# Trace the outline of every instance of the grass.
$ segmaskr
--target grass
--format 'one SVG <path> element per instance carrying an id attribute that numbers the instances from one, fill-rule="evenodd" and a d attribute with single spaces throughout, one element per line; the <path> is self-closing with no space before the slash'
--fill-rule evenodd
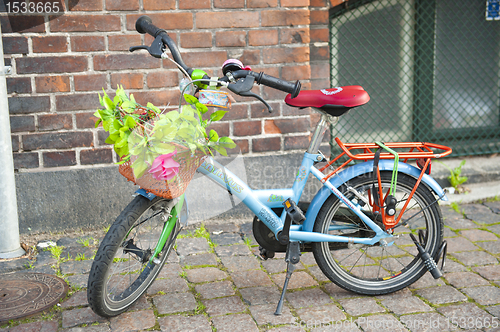
<path id="1" fill-rule="evenodd" d="M 75 261 L 81 261 L 86 260 L 85 255 L 84 253 L 78 253 L 75 259 Z"/>
<path id="2" fill-rule="evenodd" d="M 64 248 L 64 246 L 56 246 L 58 245 L 51 247 L 50 246 L 48 250 L 51 252 L 52 257 L 58 261 L 60 261 L 61 255 Z"/>

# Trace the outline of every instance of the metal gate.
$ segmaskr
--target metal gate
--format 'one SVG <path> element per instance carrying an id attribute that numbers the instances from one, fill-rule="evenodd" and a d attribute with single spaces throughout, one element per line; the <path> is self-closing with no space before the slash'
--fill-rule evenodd
<path id="1" fill-rule="evenodd" d="M 371 100 L 367 105 L 353 110 L 341 118 L 336 127 L 332 129 L 332 137 L 338 136 L 345 142 L 394 141 L 428 141 L 452 146 L 454 150 L 453 156 L 500 153 L 500 21 L 486 21 L 486 0 L 351 0 L 330 10 L 331 86 L 360 85 L 370 94 Z M 335 141 L 331 146 L 335 150 Z"/>

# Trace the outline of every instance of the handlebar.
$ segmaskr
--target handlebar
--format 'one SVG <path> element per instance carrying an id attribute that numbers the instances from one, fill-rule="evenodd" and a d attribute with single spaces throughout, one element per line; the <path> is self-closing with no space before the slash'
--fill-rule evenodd
<path id="1" fill-rule="evenodd" d="M 187 66 L 183 61 L 179 50 L 174 42 L 170 37 L 165 30 L 159 28 L 152 24 L 152 20 L 147 16 L 141 16 L 136 22 L 136 30 L 142 34 L 147 33 L 154 37 L 156 43 L 156 39 L 160 39 L 169 49 L 174 60 L 191 76 L 193 69 Z M 301 86 L 300 82 L 298 80 L 294 83 L 283 80 L 263 73 L 257 73 L 247 70 L 238 70 L 231 73 L 234 79 L 244 78 L 252 75 L 256 83 L 268 86 L 275 89 L 290 93 L 292 98 L 294 98 L 299 94 Z M 161 57 L 161 53 L 157 52 L 153 54 L 150 50 L 151 54 L 156 57 Z M 228 81 L 227 77 L 223 77 L 222 81 Z M 132 51 L 138 48 L 131 48 Z"/>

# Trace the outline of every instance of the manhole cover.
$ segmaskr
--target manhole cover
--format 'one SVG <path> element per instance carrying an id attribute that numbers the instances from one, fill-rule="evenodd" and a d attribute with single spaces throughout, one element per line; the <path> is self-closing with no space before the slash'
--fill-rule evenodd
<path id="1" fill-rule="evenodd" d="M 55 276 L 39 273 L 12 273 L 14 274 L 2 275 L 0 279 L 0 322 L 27 316 L 40 312 L 54 305 L 62 298 L 66 296 L 68 290 L 68 286 L 65 281 Z"/>

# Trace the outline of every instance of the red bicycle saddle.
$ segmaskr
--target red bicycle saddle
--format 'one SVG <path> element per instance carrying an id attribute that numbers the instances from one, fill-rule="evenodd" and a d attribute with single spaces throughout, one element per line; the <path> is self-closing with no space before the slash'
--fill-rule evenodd
<path id="1" fill-rule="evenodd" d="M 313 90 L 305 90 L 300 92 L 298 96 L 292 99 L 290 94 L 286 95 L 285 102 L 290 106 L 303 108 L 312 107 L 319 109 L 333 116 L 340 116 L 353 108 L 359 106 L 366 104 L 370 99 L 368 93 L 360 86 L 344 86 L 329 89 Z"/>

